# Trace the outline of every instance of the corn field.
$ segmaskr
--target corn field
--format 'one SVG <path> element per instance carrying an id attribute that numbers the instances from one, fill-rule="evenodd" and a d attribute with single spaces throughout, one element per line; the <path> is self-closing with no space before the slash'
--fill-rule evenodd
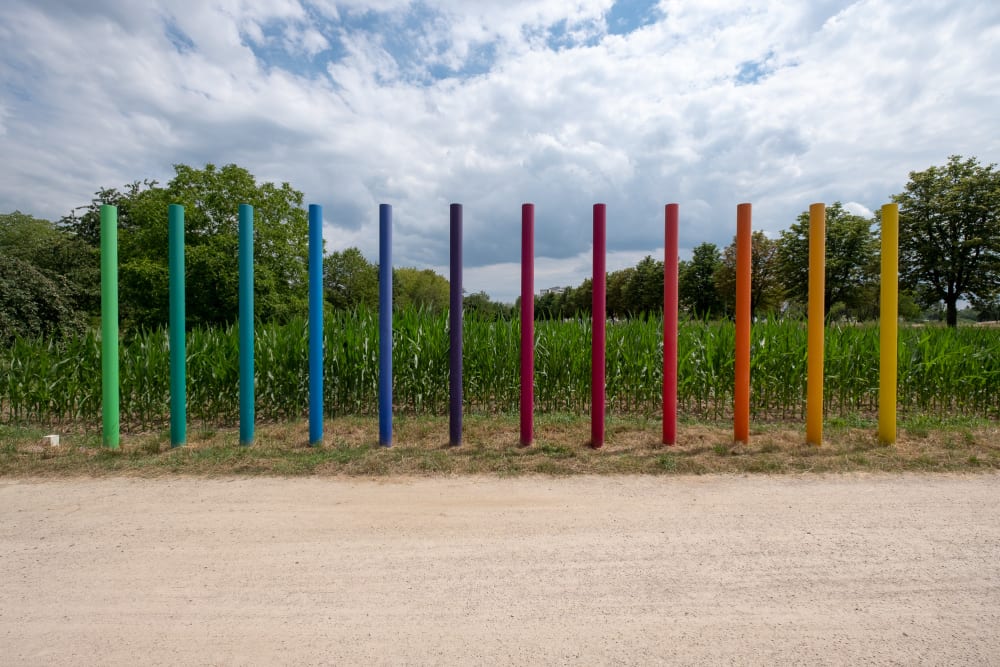
<path id="1" fill-rule="evenodd" d="M 898 401 L 903 414 L 960 415 L 1000 418 L 1000 330 L 981 328 L 905 327 L 900 330 Z M 0 420 L 25 423 L 101 422 L 101 365 L 99 336 L 92 334 L 62 343 L 19 340 L 0 352 Z M 448 350 L 447 315 L 407 310 L 394 316 L 394 396 L 396 411 L 413 414 L 448 414 Z M 328 313 L 325 329 L 325 409 L 328 415 L 377 415 L 378 357 L 377 314 L 362 311 Z M 804 418 L 807 334 L 804 321 L 780 320 L 754 324 L 752 331 L 751 410 L 755 419 L 796 420 Z M 734 329 L 732 323 L 691 321 L 680 324 L 678 395 L 680 416 L 719 420 L 732 414 Z M 607 324 L 607 396 L 610 413 L 659 415 L 662 377 L 662 321 L 656 317 Z M 519 397 L 519 322 L 469 319 L 464 324 L 464 396 L 467 411 L 483 413 L 517 413 Z M 590 321 L 583 320 L 536 322 L 536 411 L 588 414 L 590 409 Z M 304 416 L 308 405 L 307 322 L 299 320 L 283 325 L 259 324 L 255 335 L 256 415 L 262 421 L 285 420 Z M 879 334 L 876 325 L 834 325 L 826 328 L 825 407 L 827 417 L 872 416 L 877 412 Z M 215 425 L 234 424 L 238 421 L 238 331 L 234 328 L 190 331 L 187 339 L 188 415 L 192 421 Z M 169 351 L 166 330 L 134 335 L 120 347 L 121 420 L 129 428 L 161 427 L 169 418 Z"/>

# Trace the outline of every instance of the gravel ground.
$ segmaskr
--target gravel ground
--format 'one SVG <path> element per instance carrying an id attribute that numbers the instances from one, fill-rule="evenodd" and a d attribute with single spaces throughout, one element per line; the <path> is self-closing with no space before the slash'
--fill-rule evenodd
<path id="1" fill-rule="evenodd" d="M 305 478 L 0 480 L 0 662 L 7 664 L 791 664 L 1000 664 L 1000 475 L 968 476 L 441 478 L 380 481 Z"/>

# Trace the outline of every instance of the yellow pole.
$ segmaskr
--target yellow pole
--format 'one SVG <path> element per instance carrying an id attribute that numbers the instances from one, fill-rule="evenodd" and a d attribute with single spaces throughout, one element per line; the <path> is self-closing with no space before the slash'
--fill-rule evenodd
<path id="1" fill-rule="evenodd" d="M 825 314 L 824 299 L 825 273 L 825 204 L 815 203 L 810 206 L 809 244 L 808 323 L 807 400 L 807 418 L 806 429 L 807 443 L 817 445 L 822 444 L 823 412 L 824 335 Z"/>
<path id="2" fill-rule="evenodd" d="M 879 441 L 885 444 L 894 444 L 896 440 L 897 358 L 898 320 L 898 204 L 887 204 L 882 207 L 882 223 L 880 311 Z"/>

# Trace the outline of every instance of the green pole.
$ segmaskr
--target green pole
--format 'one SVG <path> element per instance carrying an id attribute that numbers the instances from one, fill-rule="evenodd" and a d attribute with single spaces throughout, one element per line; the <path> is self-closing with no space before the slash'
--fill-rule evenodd
<path id="1" fill-rule="evenodd" d="M 103 445 L 113 449 L 119 449 L 120 440 L 119 385 L 118 310 L 117 207 L 103 204 L 100 209 L 101 263 L 102 405 L 103 429 Z"/>
<path id="2" fill-rule="evenodd" d="M 186 441 L 186 341 L 185 337 L 186 325 L 185 299 L 184 246 L 184 206 L 172 204 L 169 206 L 168 223 L 169 302 L 170 412 L 171 447 L 183 446 Z"/>

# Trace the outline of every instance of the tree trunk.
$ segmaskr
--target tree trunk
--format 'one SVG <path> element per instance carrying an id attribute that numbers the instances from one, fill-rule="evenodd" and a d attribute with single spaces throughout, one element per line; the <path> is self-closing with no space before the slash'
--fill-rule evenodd
<path id="1" fill-rule="evenodd" d="M 946 322 L 948 327 L 957 327 L 957 297 L 946 299 Z"/>

